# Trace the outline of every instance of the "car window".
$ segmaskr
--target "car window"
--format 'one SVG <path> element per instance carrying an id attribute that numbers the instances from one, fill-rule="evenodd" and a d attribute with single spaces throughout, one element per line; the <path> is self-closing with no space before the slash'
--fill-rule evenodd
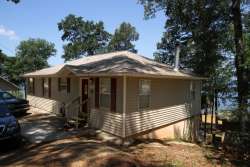
<path id="1" fill-rule="evenodd" d="M 14 97 L 14 96 L 7 92 L 0 92 L 0 99 L 6 99 L 4 100 L 9 99 L 13 99 Z"/>

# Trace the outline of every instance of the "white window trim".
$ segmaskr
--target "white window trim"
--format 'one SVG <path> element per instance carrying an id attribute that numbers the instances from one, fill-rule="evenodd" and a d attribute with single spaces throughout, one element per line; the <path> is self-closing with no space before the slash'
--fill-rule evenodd
<path id="1" fill-rule="evenodd" d="M 138 101 L 138 110 L 139 112 L 146 111 L 150 110 L 151 106 L 151 100 L 152 96 L 151 98 L 152 94 L 152 84 L 151 80 L 147 79 L 139 79 L 138 86 L 138 97 L 137 95 Z M 149 81 L 150 87 L 150 93 L 148 94 L 140 94 L 140 89 L 141 83 L 143 80 L 148 81 Z M 142 108 L 144 109 L 140 108 L 140 96 L 142 95 L 148 95 L 149 97 L 149 106 L 146 108 Z"/>
<path id="2" fill-rule="evenodd" d="M 106 111 L 110 111 L 110 107 L 107 107 L 101 106 L 101 94 L 105 95 L 109 95 L 110 103 L 109 105 L 111 105 L 111 78 L 106 77 L 104 78 L 99 78 L 99 108 Z M 104 79 L 109 79 L 110 81 L 110 88 L 109 93 L 101 93 L 101 80 Z"/>

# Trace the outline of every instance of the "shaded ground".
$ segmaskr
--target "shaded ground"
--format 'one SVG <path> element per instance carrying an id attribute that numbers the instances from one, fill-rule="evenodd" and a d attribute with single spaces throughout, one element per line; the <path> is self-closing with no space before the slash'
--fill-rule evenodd
<path id="1" fill-rule="evenodd" d="M 0 153 L 0 166 L 52 166 L 95 167 L 99 167 L 126 166 L 131 167 L 135 166 L 148 167 L 182 166 L 198 167 L 203 166 L 203 167 L 218 166 L 248 166 L 250 162 L 243 164 L 242 162 L 238 163 L 233 161 L 230 161 L 229 156 L 225 155 L 222 151 L 215 150 L 212 148 L 203 148 L 197 145 L 190 145 L 179 143 L 167 142 L 166 144 L 154 142 L 150 143 L 139 143 L 129 147 L 125 148 L 110 145 L 100 140 L 90 139 L 83 137 L 74 137 L 69 139 L 64 139 L 46 143 L 34 144 L 22 146 L 18 149 L 13 150 L 9 152 Z"/>
<path id="2" fill-rule="evenodd" d="M 59 119 L 50 115 L 33 113 L 31 115 L 27 115 L 20 120 L 24 136 L 23 140 L 19 142 L 15 141 L 10 141 L 6 143 L 0 143 L 0 166 L 21 166 L 25 167 L 44 166 L 58 167 L 62 166 L 77 167 L 153 167 L 188 166 L 192 167 L 229 166 L 249 166 L 250 162 L 244 161 L 237 161 L 233 156 L 225 154 L 222 150 L 212 147 L 201 147 L 198 145 L 181 142 L 165 141 L 167 142 L 157 141 L 136 141 L 132 146 L 126 147 L 121 147 L 113 144 L 108 141 L 101 138 L 94 132 L 82 129 L 77 132 L 75 131 L 64 131 L 61 125 L 64 122 Z"/>

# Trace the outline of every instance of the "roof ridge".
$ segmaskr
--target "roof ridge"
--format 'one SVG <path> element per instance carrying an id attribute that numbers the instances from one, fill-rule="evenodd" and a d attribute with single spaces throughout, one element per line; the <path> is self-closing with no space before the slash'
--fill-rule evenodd
<path id="1" fill-rule="evenodd" d="M 77 59 L 71 60 L 65 63 L 62 64 L 66 64 L 71 65 L 72 62 L 74 62 L 90 58 L 101 56 L 111 55 L 112 54 L 113 55 L 125 52 L 130 52 L 128 51 L 125 50 L 121 51 L 117 51 L 102 53 L 96 54 L 82 57 Z"/>

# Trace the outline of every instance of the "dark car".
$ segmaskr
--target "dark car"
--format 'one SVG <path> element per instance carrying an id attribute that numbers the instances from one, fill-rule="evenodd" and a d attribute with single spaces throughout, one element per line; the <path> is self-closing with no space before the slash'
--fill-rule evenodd
<path id="1" fill-rule="evenodd" d="M 20 126 L 16 118 L 11 114 L 10 110 L 3 105 L 0 105 L 0 141 L 1 141 L 9 139 L 19 139 L 21 135 L 20 134 Z"/>
<path id="2" fill-rule="evenodd" d="M 29 110 L 29 102 L 27 100 L 18 98 L 9 93 L 4 91 L 0 91 L 0 105 L 7 107 L 11 113 L 15 115 L 20 114 L 26 113 L 27 110 Z"/>

